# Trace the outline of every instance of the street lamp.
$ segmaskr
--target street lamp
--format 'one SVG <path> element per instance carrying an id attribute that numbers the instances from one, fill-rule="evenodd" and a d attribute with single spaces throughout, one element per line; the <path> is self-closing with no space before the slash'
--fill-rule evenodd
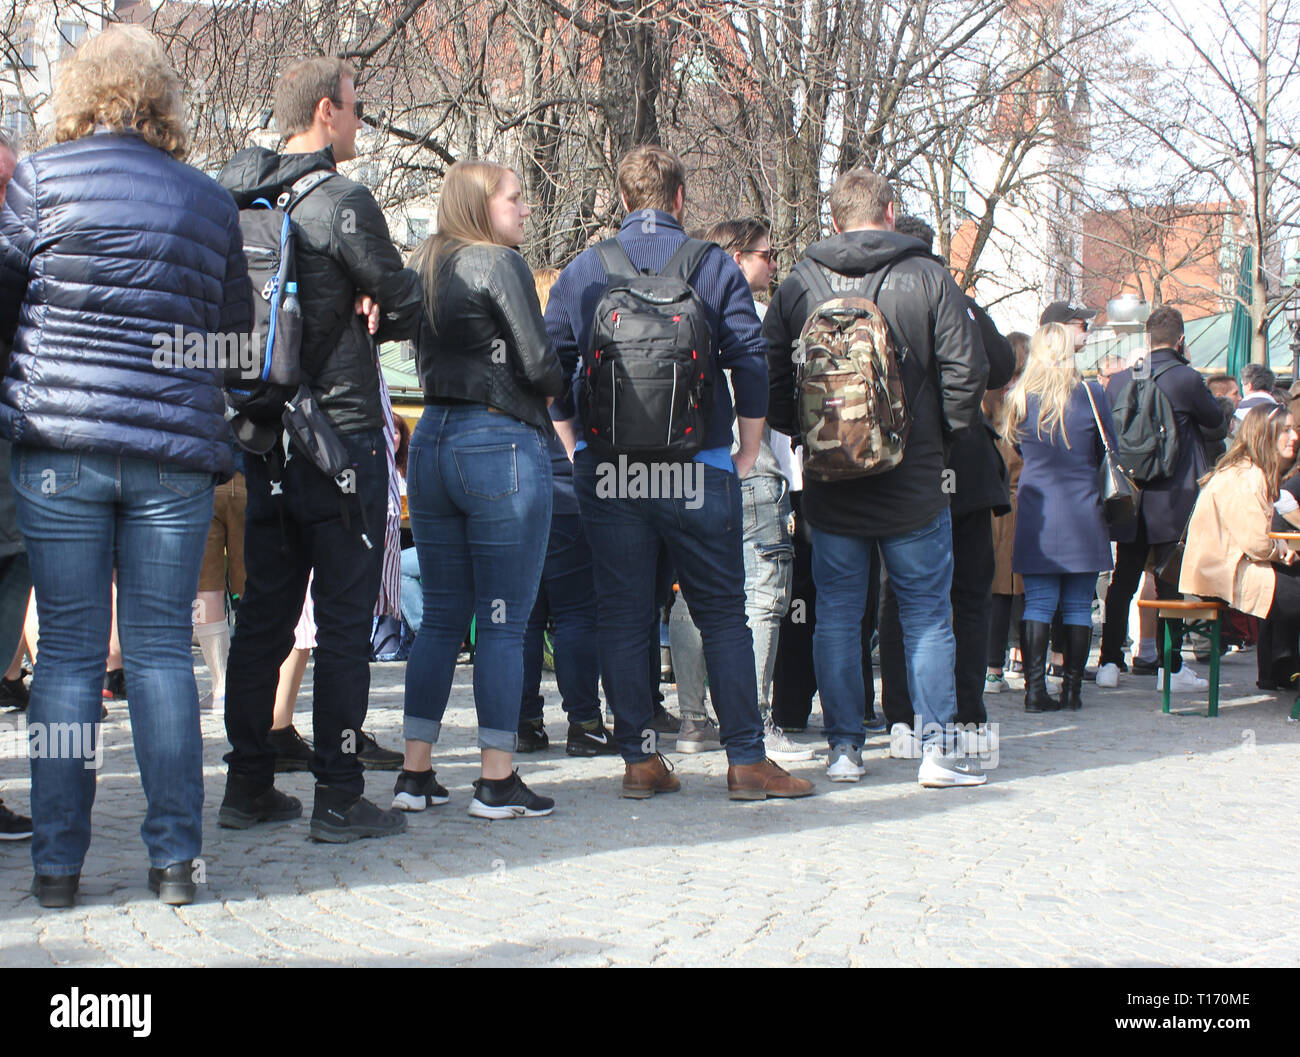
<path id="1" fill-rule="evenodd" d="M 1296 286 L 1293 290 L 1286 307 L 1285 315 L 1292 333 L 1291 349 L 1293 357 L 1292 384 L 1300 380 L 1300 286 Z"/>

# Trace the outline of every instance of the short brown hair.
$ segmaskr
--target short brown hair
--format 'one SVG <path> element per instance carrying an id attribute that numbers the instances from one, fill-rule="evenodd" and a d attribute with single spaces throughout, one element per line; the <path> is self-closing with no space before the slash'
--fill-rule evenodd
<path id="1" fill-rule="evenodd" d="M 705 241 L 714 242 L 729 255 L 746 252 L 761 240 L 769 237 L 769 228 L 764 222 L 756 217 L 724 220 L 713 225 L 698 236 Z"/>
<path id="2" fill-rule="evenodd" d="M 673 153 L 655 145 L 641 145 L 632 149 L 619 160 L 617 172 L 618 187 L 629 212 L 641 209 L 658 209 L 665 212 L 673 212 L 678 189 L 685 187 L 685 170 L 682 161 Z"/>
<path id="3" fill-rule="evenodd" d="M 54 93 L 57 142 L 65 142 L 91 135 L 99 125 L 116 132 L 135 131 L 149 144 L 181 160 L 189 147 L 180 80 L 158 38 L 139 25 L 113 24 L 83 44 L 61 65 Z"/>
<path id="4" fill-rule="evenodd" d="M 355 79 L 355 69 L 345 60 L 333 57 L 318 57 L 299 60 L 291 65 L 281 76 L 275 90 L 274 113 L 277 128 L 284 139 L 307 132 L 312 126 L 317 106 L 321 99 L 328 98 L 335 102 L 339 100 L 342 79 Z"/>
<path id="5" fill-rule="evenodd" d="M 1149 317 L 1145 326 L 1149 344 L 1152 349 L 1163 348 L 1175 349 L 1184 334 L 1184 322 L 1181 314 L 1175 307 L 1163 306 L 1154 310 Z"/>
<path id="6" fill-rule="evenodd" d="M 865 169 L 853 169 L 843 174 L 837 181 L 830 194 L 829 201 L 832 218 L 839 230 L 846 230 L 862 225 L 883 225 L 887 208 L 894 200 L 894 195 L 887 179 L 883 176 Z"/>

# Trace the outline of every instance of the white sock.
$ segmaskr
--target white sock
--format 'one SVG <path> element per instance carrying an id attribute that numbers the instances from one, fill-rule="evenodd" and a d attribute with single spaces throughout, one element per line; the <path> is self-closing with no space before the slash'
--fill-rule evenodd
<path id="1" fill-rule="evenodd" d="M 224 701 L 226 669 L 230 645 L 230 633 L 229 626 L 224 620 L 195 626 L 195 633 L 204 661 L 210 672 L 214 702 Z"/>

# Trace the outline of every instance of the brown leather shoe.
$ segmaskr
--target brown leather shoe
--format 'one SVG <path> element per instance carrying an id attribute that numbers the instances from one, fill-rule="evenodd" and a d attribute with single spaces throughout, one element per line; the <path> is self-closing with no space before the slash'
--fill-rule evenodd
<path id="1" fill-rule="evenodd" d="M 679 781 L 672 773 L 672 767 L 661 754 L 656 754 L 648 760 L 638 763 L 627 763 L 623 781 L 621 795 L 626 798 L 647 799 L 658 793 L 669 793 L 678 791 L 681 787 Z"/>
<path id="2" fill-rule="evenodd" d="M 808 780 L 794 777 L 770 760 L 766 759 L 758 763 L 749 765 L 733 765 L 728 768 L 728 784 L 730 800 L 760 800 L 770 797 L 802 797 L 814 793 L 814 784 Z"/>

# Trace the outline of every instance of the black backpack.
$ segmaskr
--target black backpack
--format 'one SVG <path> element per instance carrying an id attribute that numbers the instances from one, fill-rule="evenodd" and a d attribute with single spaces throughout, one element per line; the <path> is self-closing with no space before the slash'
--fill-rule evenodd
<path id="1" fill-rule="evenodd" d="M 677 460 L 689 459 L 703 449 L 713 416 L 712 334 L 705 306 L 689 283 L 713 243 L 688 238 L 658 274 L 639 274 L 620 242 L 614 237 L 595 246 L 609 281 L 596 306 L 585 368 L 580 378 L 579 403 L 585 441 L 599 453 Z"/>
<path id="2" fill-rule="evenodd" d="M 1132 376 L 1117 395 L 1112 414 L 1117 437 L 1119 458 L 1123 467 L 1141 487 L 1171 479 L 1178 463 L 1180 450 L 1174 407 L 1168 396 L 1155 384 L 1158 378 L 1179 363 L 1168 363 L 1149 373 L 1145 372 L 1145 361 L 1137 361 L 1132 370 Z"/>
<path id="3" fill-rule="evenodd" d="M 241 445 L 260 451 L 270 428 L 278 432 L 287 401 L 295 397 L 301 381 L 300 358 L 302 316 L 297 285 L 296 229 L 290 214 L 310 192 L 335 174 L 332 170 L 317 170 L 301 178 L 278 197 L 274 205 L 262 198 L 239 213 L 244 252 L 253 293 L 253 328 L 246 341 L 241 334 L 241 362 L 227 364 L 225 375 L 227 402 L 235 415 L 231 425 Z"/>

